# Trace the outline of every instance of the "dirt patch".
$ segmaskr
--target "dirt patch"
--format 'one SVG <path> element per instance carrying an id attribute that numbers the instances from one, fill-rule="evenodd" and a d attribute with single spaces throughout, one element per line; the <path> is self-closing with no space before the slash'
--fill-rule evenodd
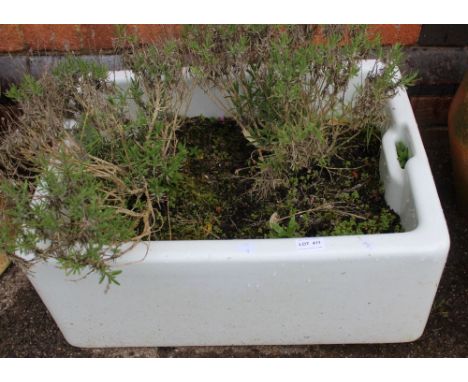
<path id="1" fill-rule="evenodd" d="M 353 139 L 354 144 L 343 146 L 342 152 L 327 167 L 317 166 L 307 170 L 290 171 L 288 184 L 280 186 L 263 197 L 253 191 L 254 183 L 258 178 L 259 152 L 243 135 L 234 120 L 226 119 L 193 118 L 186 120 L 179 133 L 179 139 L 190 154 L 184 169 L 186 177 L 184 193 L 171 210 L 172 230 L 171 238 L 183 240 L 198 239 L 243 239 L 248 238 L 321 236 L 351 234 L 401 232 L 400 219 L 385 203 L 379 173 L 380 139 L 373 135 L 367 144 L 365 133 Z M 270 228 L 273 214 L 276 220 L 276 229 Z M 201 236 L 199 231 L 200 221 L 204 226 Z"/>

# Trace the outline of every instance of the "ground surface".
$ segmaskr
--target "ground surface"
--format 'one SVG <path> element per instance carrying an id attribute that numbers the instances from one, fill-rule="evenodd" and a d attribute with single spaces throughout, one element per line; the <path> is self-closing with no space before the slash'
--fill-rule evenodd
<path id="1" fill-rule="evenodd" d="M 444 129 L 425 129 L 423 137 L 439 193 L 448 223 L 452 242 L 448 261 L 424 335 L 416 342 L 404 344 L 295 346 L 210 347 L 148 348 L 104 349 L 83 349 L 75 348 L 67 344 L 39 297 L 25 276 L 12 265 L 0 279 L 0 356 L 5 357 L 197 357 L 457 357 L 468 357 L 468 250 L 468 222 L 459 215 L 455 202 L 446 132 Z"/>

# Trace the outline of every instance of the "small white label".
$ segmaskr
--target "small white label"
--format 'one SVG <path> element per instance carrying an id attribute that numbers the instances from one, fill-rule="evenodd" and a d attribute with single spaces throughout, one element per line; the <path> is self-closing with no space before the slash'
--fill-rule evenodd
<path id="1" fill-rule="evenodd" d="M 301 250 L 306 249 L 321 249 L 325 248 L 325 242 L 323 238 L 299 238 L 301 239 L 296 239 L 296 247 Z"/>

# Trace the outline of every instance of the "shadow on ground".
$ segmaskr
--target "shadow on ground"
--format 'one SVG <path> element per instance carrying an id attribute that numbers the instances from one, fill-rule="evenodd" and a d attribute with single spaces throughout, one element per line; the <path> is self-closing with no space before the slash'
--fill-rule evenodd
<path id="1" fill-rule="evenodd" d="M 425 129 L 423 136 L 424 141 L 449 227 L 452 244 L 447 264 L 426 329 L 422 337 L 417 342 L 401 344 L 341 345 L 299 346 L 258 346 L 212 347 L 78 349 L 68 345 L 37 294 L 25 276 L 16 267 L 11 266 L 0 280 L 0 356 L 5 357 L 193 357 L 464 357 L 468 356 L 468 330 L 467 326 L 468 308 L 468 222 L 459 215 L 455 202 L 446 129 Z"/>

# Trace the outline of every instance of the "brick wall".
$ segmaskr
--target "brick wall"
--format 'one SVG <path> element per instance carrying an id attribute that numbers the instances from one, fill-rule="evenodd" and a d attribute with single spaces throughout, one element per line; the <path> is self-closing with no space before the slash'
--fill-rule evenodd
<path id="1" fill-rule="evenodd" d="M 87 53 L 94 52 L 111 51 L 113 46 L 113 40 L 116 36 L 116 26 L 107 24 L 94 25 L 86 24 L 67 25 L 0 25 L 0 53 L 43 52 L 80 52 Z M 395 24 L 391 25 L 374 25 L 370 26 L 372 33 L 381 33 L 383 44 L 390 44 L 398 42 L 404 45 L 412 45 L 417 43 L 421 33 L 421 25 L 406 25 Z M 175 25 L 126 25 L 125 28 L 131 33 L 137 34 L 143 42 L 149 42 L 157 38 L 178 33 L 181 27 Z"/>
<path id="2" fill-rule="evenodd" d="M 78 24 L 56 25 L 0 25 L 0 53 L 43 52 L 65 52 L 86 53 L 111 51 L 113 47 L 113 39 L 115 39 L 117 34 L 117 26 L 109 24 Z M 124 25 L 129 33 L 138 35 L 142 42 L 149 42 L 158 38 L 175 34 L 181 29 L 176 25 Z"/>

